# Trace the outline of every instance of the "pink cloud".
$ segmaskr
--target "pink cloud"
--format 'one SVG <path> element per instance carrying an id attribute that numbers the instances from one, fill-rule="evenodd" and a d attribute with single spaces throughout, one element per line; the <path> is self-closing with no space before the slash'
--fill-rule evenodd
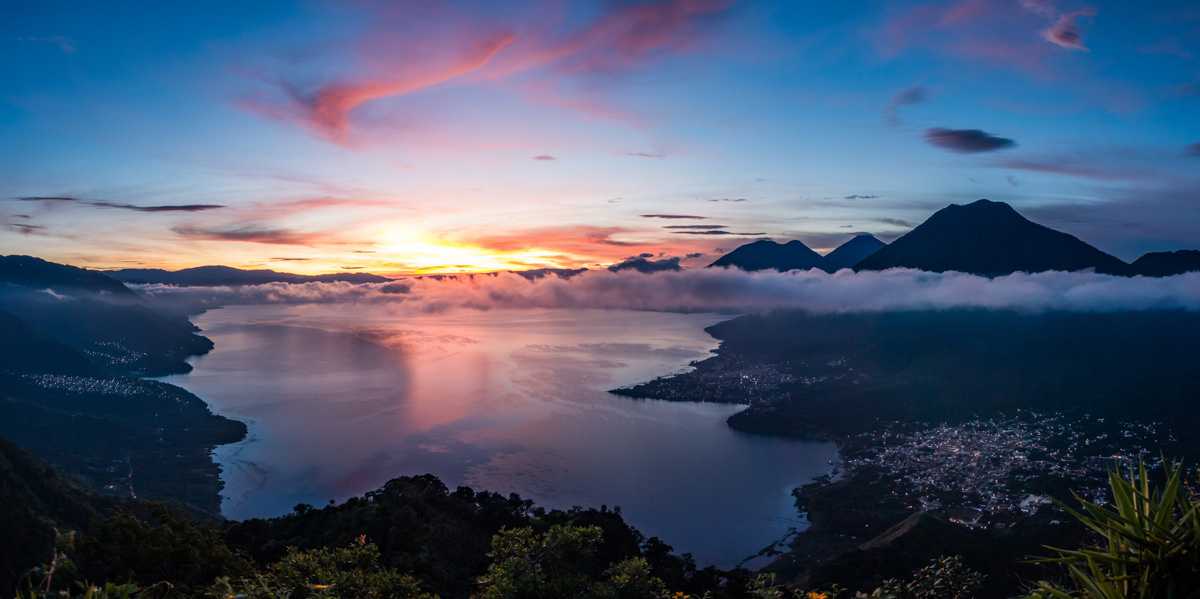
<path id="1" fill-rule="evenodd" d="M 614 246 L 623 248 L 641 245 L 633 242 L 614 239 L 614 235 L 628 232 L 627 228 L 615 227 L 573 226 L 561 228 L 544 228 L 509 234 L 504 234 L 473 238 L 466 241 L 471 245 L 496 252 L 513 252 L 537 249 L 568 254 L 590 254 L 598 252 L 608 260 L 619 259 L 627 250 L 615 250 L 606 249 Z"/>
<path id="2" fill-rule="evenodd" d="M 1002 168 L 1060 175 L 1112 182 L 1145 181 L 1152 175 L 1146 171 L 1119 167 L 1101 160 L 1082 157 L 1061 157 L 1053 159 L 1032 161 L 1026 160 L 1010 160 L 997 163 L 995 166 Z"/>
<path id="3" fill-rule="evenodd" d="M 657 55 L 689 52 L 698 48 L 703 38 L 697 35 L 699 26 L 705 20 L 723 11 L 733 4 L 732 0 L 672 0 L 665 2 L 621 5 L 588 28 L 572 42 L 565 46 L 564 63 L 560 67 L 568 72 L 589 71 L 615 71 L 640 66 Z"/>
<path id="4" fill-rule="evenodd" d="M 290 90 L 297 111 L 294 115 L 306 126 L 320 136 L 340 145 L 348 146 L 352 111 L 367 101 L 380 98 L 405 94 L 440 84 L 483 67 L 500 51 L 517 39 L 511 32 L 500 32 L 469 41 L 445 63 L 440 65 L 421 65 L 409 72 L 393 78 L 372 78 L 360 81 L 328 83 L 310 94 Z"/>
<path id="5" fill-rule="evenodd" d="M 964 60 L 981 61 L 1004 67 L 1010 67 L 1046 75 L 1046 48 L 1029 34 L 1036 28 L 1040 19 L 1016 3 L 993 0 L 956 0 L 948 3 L 903 4 L 904 8 L 893 14 L 884 27 L 884 34 L 881 38 L 882 50 L 890 54 L 909 48 L 926 48 L 941 54 Z"/>
<path id="6" fill-rule="evenodd" d="M 982 61 L 999 66 L 1012 67 L 1044 76 L 1051 75 L 1048 64 L 1049 47 L 1037 38 L 1068 48 L 1086 51 L 1077 22 L 1079 16 L 1094 16 L 1098 12 L 1090 7 L 1064 14 L 1059 12 L 1053 0 L 954 0 L 950 2 L 925 3 L 914 5 L 907 3 L 884 24 L 883 51 L 891 53 L 910 47 L 923 47 L 956 58 Z M 1055 21 L 1048 26 L 1044 25 L 1049 18 Z"/>
<path id="7" fill-rule="evenodd" d="M 1054 24 L 1041 32 L 1044 39 L 1065 48 L 1084 51 L 1090 51 L 1082 42 L 1082 35 L 1077 26 L 1077 16 L 1093 16 L 1097 14 L 1096 8 L 1086 7 L 1074 12 L 1062 14 Z"/>
<path id="8" fill-rule="evenodd" d="M 243 103 L 246 108 L 267 118 L 297 123 L 319 137 L 346 147 L 358 146 L 355 112 L 372 101 L 406 95 L 444 84 L 471 85 L 500 82 L 529 99 L 610 119 L 627 120 L 623 114 L 589 99 L 564 98 L 558 82 L 570 78 L 606 77 L 645 67 L 673 55 L 699 50 L 706 41 L 705 29 L 736 0 L 662 0 L 655 2 L 613 5 L 580 27 L 566 24 L 560 7 L 518 7 L 506 11 L 503 19 L 421 3 L 370 6 L 372 26 L 350 45 L 355 49 L 349 64 L 341 67 L 347 74 L 329 78 L 314 87 L 288 82 Z"/>

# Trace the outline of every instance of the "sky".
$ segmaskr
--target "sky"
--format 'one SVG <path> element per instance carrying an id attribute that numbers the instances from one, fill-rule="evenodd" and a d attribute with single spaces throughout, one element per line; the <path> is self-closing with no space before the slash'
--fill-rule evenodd
<path id="1" fill-rule="evenodd" d="M 639 255 L 699 267 L 757 238 L 798 239 L 822 253 L 864 231 L 890 242 L 948 204 L 991 198 L 1130 262 L 1145 252 L 1200 248 L 1200 6 L 1192 2 L 1006 0 L 775 2 L 724 0 L 450 2 L 393 0 L 84 3 L 50 0 L 0 5 L 0 251 L 93 268 L 181 268 L 212 264 L 307 273 L 357 271 L 390 274 L 599 267 Z"/>

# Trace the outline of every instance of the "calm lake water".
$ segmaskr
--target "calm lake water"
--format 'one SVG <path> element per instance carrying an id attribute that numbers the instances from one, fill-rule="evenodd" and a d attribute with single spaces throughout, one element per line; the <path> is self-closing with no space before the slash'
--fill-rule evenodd
<path id="1" fill-rule="evenodd" d="M 394 476 L 435 473 L 452 489 L 458 485 L 520 495 L 546 507 L 620 506 L 625 519 L 648 536 L 658 536 L 681 552 L 692 552 L 699 563 L 730 567 L 803 524 L 793 507 L 790 489 L 828 472 L 837 452 L 834 444 L 792 441 L 747 435 L 729 429 L 724 422 L 739 406 L 626 399 L 605 391 L 686 369 L 689 362 L 706 357 L 718 344 L 702 330 L 725 316 L 621 311 L 516 310 L 413 315 L 385 305 L 228 306 L 193 319 L 217 345 L 210 354 L 192 359 L 192 373 L 166 378 L 207 400 L 216 412 L 248 422 L 250 433 L 245 442 L 218 448 L 214 455 L 224 469 L 224 515 L 236 519 L 281 515 L 300 502 L 321 505 L 371 491 Z"/>

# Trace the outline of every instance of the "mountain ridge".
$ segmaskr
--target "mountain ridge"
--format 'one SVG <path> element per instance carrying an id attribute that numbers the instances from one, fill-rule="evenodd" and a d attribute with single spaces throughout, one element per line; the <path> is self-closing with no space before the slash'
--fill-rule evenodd
<path id="1" fill-rule="evenodd" d="M 1131 266 L 1135 273 L 1142 276 L 1159 277 L 1171 276 L 1192 271 L 1200 271 L 1200 250 L 1179 250 L 1172 252 L 1153 252 L 1145 254 L 1132 263 Z"/>
<path id="2" fill-rule="evenodd" d="M 161 269 L 124 269 L 104 271 L 105 275 L 122 282 L 136 284 L 166 284 L 180 286 L 250 285 L 277 283 L 335 282 L 360 283 L 385 282 L 392 280 L 385 277 L 368 273 L 330 273 L 318 275 L 305 275 L 282 272 L 266 269 L 249 270 L 217 265 L 210 265 L 170 271 Z"/>

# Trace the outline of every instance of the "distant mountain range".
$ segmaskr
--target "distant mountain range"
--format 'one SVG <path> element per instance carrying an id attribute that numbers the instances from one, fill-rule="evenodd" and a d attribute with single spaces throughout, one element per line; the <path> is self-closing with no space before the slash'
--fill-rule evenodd
<path id="1" fill-rule="evenodd" d="M 122 282 L 138 284 L 164 284 L 180 286 L 223 286 L 254 285 L 272 283 L 343 282 L 359 284 L 363 283 L 386 282 L 391 279 L 377 275 L 366 273 L 337 273 L 317 275 L 304 275 L 266 270 L 246 270 L 223 266 L 203 266 L 172 271 L 157 269 L 126 269 L 106 271 L 102 274 Z"/>
<path id="2" fill-rule="evenodd" d="M 986 276 L 1000 276 L 1019 272 L 1074 271 L 1090 269 L 1100 273 L 1127 276 L 1167 276 L 1200 269 L 1200 251 L 1188 250 L 1147 254 L 1130 265 L 1070 235 L 1029 221 L 1006 203 L 981 200 L 965 205 L 951 205 L 937 212 L 916 228 L 887 245 L 868 235 L 859 235 L 823 257 L 796 240 L 783 244 L 762 240 L 741 246 L 709 266 L 735 266 L 749 271 L 771 269 L 780 271 L 817 268 L 830 272 L 843 268 L 872 271 L 893 268 L 908 268 L 933 272 L 955 271 Z"/>
<path id="3" fill-rule="evenodd" d="M 50 262 L 27 256 L 0 256 L 0 309 L 29 324 L 28 330 L 79 352 L 111 374 L 139 373 L 154 376 L 186 372 L 192 368 L 184 361 L 188 356 L 203 354 L 212 348 L 211 340 L 195 334 L 196 328 L 182 315 L 163 311 L 145 300 L 121 283 L 98 272 Z M 29 337 L 27 346 L 50 349 L 55 346 Z M 6 333 L 15 334 L 28 328 L 15 322 Z M 68 363 L 67 358 L 55 357 L 47 363 Z M 21 357 L 23 361 L 38 361 L 35 353 Z"/>
<path id="4" fill-rule="evenodd" d="M 1132 268 L 1139 274 L 1158 277 L 1180 274 L 1184 272 L 1200 270 L 1200 250 L 1180 250 L 1173 252 L 1156 252 L 1145 254 L 1132 264 Z"/>

